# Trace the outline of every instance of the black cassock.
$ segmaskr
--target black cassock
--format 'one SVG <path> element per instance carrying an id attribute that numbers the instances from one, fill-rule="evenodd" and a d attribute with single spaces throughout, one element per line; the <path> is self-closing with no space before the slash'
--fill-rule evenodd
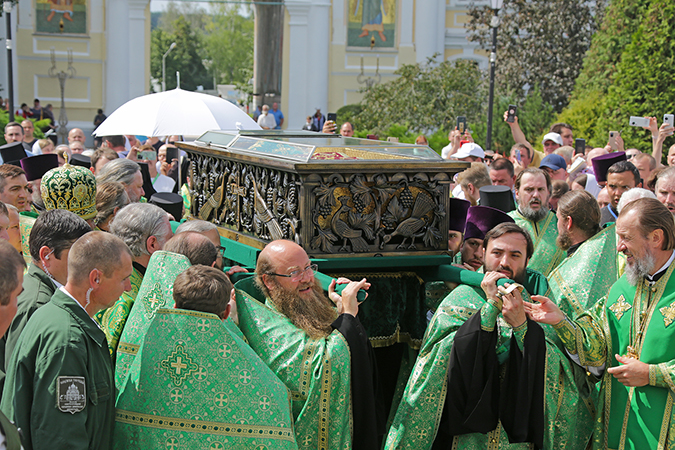
<path id="1" fill-rule="evenodd" d="M 381 394 L 378 392 L 377 373 L 374 353 L 365 330 L 357 317 L 353 317 L 349 314 L 342 314 L 332 323 L 332 327 L 337 330 L 343 335 L 349 346 L 351 359 L 351 388 L 353 428 L 352 450 L 376 450 L 380 448 L 382 438 L 384 434 L 386 417 L 381 409 L 382 401 L 376 397 Z"/>
<path id="2" fill-rule="evenodd" d="M 448 375 L 448 390 L 440 425 L 433 449 L 448 449 L 452 447 L 453 436 L 472 433 L 487 433 L 495 429 L 500 421 L 511 443 L 533 442 L 538 449 L 543 448 L 544 426 L 544 387 L 546 348 L 544 332 L 540 325 L 527 318 L 527 328 L 522 353 L 517 345 L 515 335 L 511 339 L 508 359 L 501 368 L 497 358 L 496 347 L 499 330 L 496 326 L 492 332 L 481 329 L 481 315 L 478 311 L 460 327 L 455 336 L 450 357 Z M 502 379 L 499 373 L 503 370 Z"/>

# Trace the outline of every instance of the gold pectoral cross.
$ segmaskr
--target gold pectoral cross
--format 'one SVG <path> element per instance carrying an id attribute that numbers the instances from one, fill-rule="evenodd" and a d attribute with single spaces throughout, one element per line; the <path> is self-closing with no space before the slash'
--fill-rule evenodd
<path id="1" fill-rule="evenodd" d="M 629 345 L 628 347 L 627 345 L 627 351 L 626 356 L 631 357 L 629 358 L 639 359 L 639 356 L 635 348 L 634 347 Z"/>

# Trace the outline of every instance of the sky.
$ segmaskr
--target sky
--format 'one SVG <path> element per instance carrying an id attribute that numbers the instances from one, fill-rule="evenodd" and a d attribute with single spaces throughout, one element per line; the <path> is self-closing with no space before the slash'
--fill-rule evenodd
<path id="1" fill-rule="evenodd" d="M 150 3 L 150 7 L 152 12 L 156 12 L 163 11 L 168 3 L 171 1 L 167 0 L 151 0 Z M 204 9 L 208 9 L 209 2 L 189 2 L 191 3 L 195 3 L 199 5 Z"/>

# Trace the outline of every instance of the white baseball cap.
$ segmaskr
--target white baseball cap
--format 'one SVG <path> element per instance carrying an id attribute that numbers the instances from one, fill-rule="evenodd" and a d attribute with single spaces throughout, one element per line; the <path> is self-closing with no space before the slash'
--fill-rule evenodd
<path id="1" fill-rule="evenodd" d="M 456 153 L 450 156 L 450 158 L 455 159 L 460 159 L 468 157 L 477 157 L 482 159 L 485 158 L 485 153 L 483 149 L 477 144 L 473 143 L 464 143 Z"/>
<path id="2" fill-rule="evenodd" d="M 549 140 L 554 142 L 561 146 L 563 145 L 563 142 L 561 137 L 560 134 L 553 132 L 549 132 L 551 133 L 546 134 L 543 139 L 542 141 L 542 145 L 546 143 L 545 142 Z"/>

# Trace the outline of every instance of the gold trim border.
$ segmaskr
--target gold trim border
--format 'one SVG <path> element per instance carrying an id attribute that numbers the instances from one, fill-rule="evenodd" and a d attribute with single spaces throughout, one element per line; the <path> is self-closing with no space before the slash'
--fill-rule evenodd
<path id="1" fill-rule="evenodd" d="M 138 352 L 140 348 L 140 346 L 139 345 L 131 344 L 124 342 L 119 342 L 117 350 L 118 354 L 119 353 L 127 354 L 135 356 Z"/>
<path id="2" fill-rule="evenodd" d="M 279 439 L 293 442 L 295 438 L 292 428 L 265 426 L 252 426 L 241 424 L 234 424 L 218 422 L 202 421 L 168 417 L 137 413 L 117 409 L 115 416 L 115 421 L 121 423 L 152 428 L 167 430 L 209 434 L 237 437 L 260 437 L 274 439 Z"/>

